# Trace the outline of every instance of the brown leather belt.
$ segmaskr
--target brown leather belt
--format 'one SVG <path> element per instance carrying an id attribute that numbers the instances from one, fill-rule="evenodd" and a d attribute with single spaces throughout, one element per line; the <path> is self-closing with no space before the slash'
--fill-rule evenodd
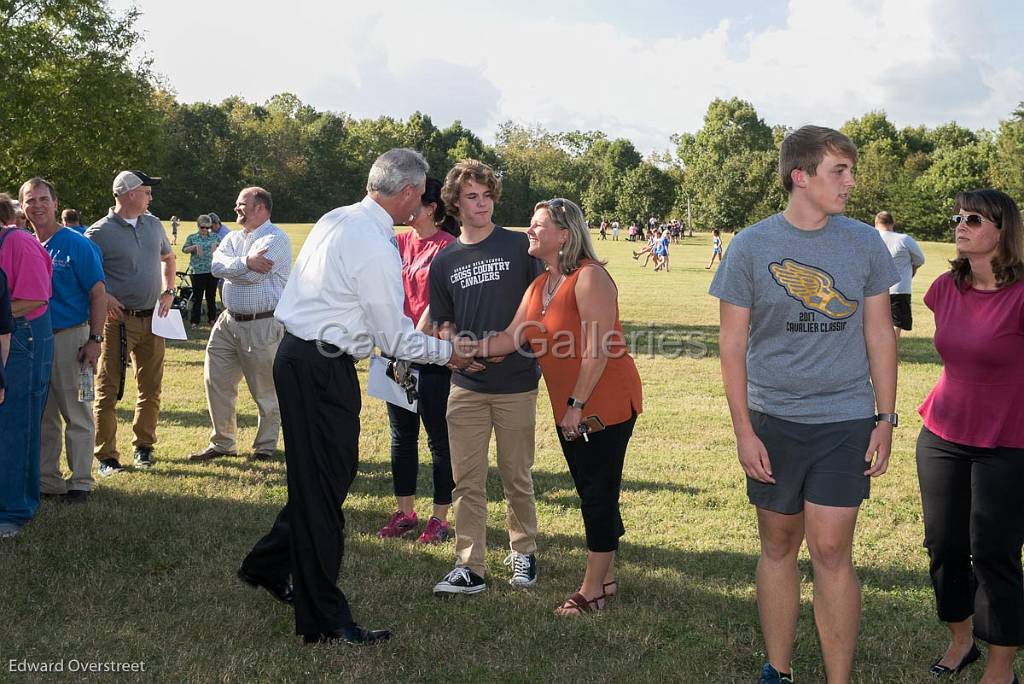
<path id="1" fill-rule="evenodd" d="M 153 316 L 154 308 L 143 310 L 138 310 L 124 309 L 123 312 L 124 315 L 132 317 L 138 317 L 142 318 L 149 317 Z"/>
<path id="2" fill-rule="evenodd" d="M 238 314 L 229 311 L 228 313 L 238 322 L 247 322 L 274 317 L 274 311 L 271 311 L 254 314 Z"/>

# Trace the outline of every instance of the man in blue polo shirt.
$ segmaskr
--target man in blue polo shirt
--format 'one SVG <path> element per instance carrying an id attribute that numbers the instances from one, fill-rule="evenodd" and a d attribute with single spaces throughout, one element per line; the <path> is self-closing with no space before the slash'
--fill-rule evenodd
<path id="1" fill-rule="evenodd" d="M 22 204 L 40 242 L 50 255 L 53 267 L 50 312 L 54 335 L 54 352 L 48 395 L 42 419 L 40 447 L 40 491 L 43 496 L 62 496 L 67 503 L 85 503 L 93 486 L 92 467 L 95 432 L 91 401 L 79 401 L 78 385 L 81 371 L 95 372 L 99 356 L 106 309 L 106 291 L 99 248 L 72 228 L 59 225 L 56 220 L 57 198 L 53 185 L 41 178 L 33 178 L 22 185 L 19 193 Z M 72 477 L 65 482 L 59 467 L 63 436 L 66 446 L 66 457 Z"/>

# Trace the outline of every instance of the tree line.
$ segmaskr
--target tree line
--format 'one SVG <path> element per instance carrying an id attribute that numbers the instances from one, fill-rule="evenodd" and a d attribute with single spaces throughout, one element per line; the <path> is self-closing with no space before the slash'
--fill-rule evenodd
<path id="1" fill-rule="evenodd" d="M 554 132 L 510 121 L 501 124 L 491 145 L 458 122 L 439 129 L 427 114 L 360 119 L 341 112 L 320 111 L 285 92 L 259 104 L 231 96 L 219 103 L 179 103 L 168 85 L 153 73 L 151 62 L 132 59 L 132 51 L 143 39 L 135 28 L 136 11 L 114 15 L 103 0 L 0 0 L 0 73 L 5 73 L 5 113 L 0 118 L 0 189 L 13 190 L 26 178 L 40 174 L 56 183 L 62 205 L 78 207 L 89 220 L 100 217 L 111 203 L 110 182 L 119 169 L 136 168 L 164 178 L 150 209 L 159 216 L 191 217 L 213 210 L 229 218 L 239 188 L 259 184 L 272 191 L 278 222 L 309 222 L 333 207 L 359 201 L 372 159 L 392 146 L 412 147 L 422 152 L 439 178 L 460 158 L 477 157 L 498 169 L 505 188 L 495 221 L 522 226 L 538 201 L 561 195 L 580 203 L 589 219 L 690 218 L 695 229 L 738 229 L 781 209 L 785 200 L 777 175 L 778 147 L 790 128 L 766 124 L 750 103 L 738 98 L 712 100 L 700 130 L 671 137 L 671 150 L 645 158 L 630 141 L 595 131 Z M 1024 107 L 1024 102 L 993 130 L 971 130 L 952 122 L 934 128 L 894 126 L 880 110 L 849 120 L 841 128 L 860 148 L 857 182 L 846 213 L 867 223 L 882 208 L 894 214 L 899 228 L 923 239 L 946 239 L 950 205 L 957 190 L 985 186 L 997 187 L 1024 200 Z"/>

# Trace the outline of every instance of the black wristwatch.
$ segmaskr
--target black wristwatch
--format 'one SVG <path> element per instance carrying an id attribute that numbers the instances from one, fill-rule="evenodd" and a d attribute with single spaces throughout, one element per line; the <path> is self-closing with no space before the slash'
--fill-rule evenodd
<path id="1" fill-rule="evenodd" d="M 585 406 L 586 402 L 578 400 L 570 396 L 567 401 L 567 405 L 571 408 L 574 408 L 582 410 Z"/>
<path id="2" fill-rule="evenodd" d="M 100 334 L 90 334 L 88 338 L 91 341 L 93 341 L 97 343 L 102 344 L 103 340 L 103 336 Z"/>
<path id="3" fill-rule="evenodd" d="M 897 413 L 880 413 L 875 416 L 875 420 L 876 424 L 880 422 L 887 422 L 891 424 L 894 428 L 898 427 L 899 421 L 899 417 Z"/>
<path id="4" fill-rule="evenodd" d="M 174 290 L 169 288 L 164 290 L 161 294 L 161 296 L 165 295 L 174 296 Z"/>

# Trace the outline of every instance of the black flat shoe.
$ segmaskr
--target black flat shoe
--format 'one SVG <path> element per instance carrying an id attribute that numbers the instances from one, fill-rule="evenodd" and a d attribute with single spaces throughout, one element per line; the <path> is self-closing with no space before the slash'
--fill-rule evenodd
<path id="1" fill-rule="evenodd" d="M 957 674 L 980 658 L 981 654 L 976 643 L 972 643 L 972 647 L 957 666 L 951 668 L 939 664 L 942 658 L 937 659 L 930 667 L 929 672 L 933 677 L 940 677 L 948 675 Z"/>
<path id="2" fill-rule="evenodd" d="M 289 580 L 274 582 L 268 581 L 263 578 L 247 573 L 241 566 L 237 571 L 237 575 L 241 581 L 255 588 L 262 587 L 277 600 L 290 605 L 294 603 L 294 596 L 292 584 Z"/>
<path id="3" fill-rule="evenodd" d="M 373 630 L 364 628 L 357 625 L 352 625 L 337 631 L 308 635 L 303 635 L 304 644 L 320 644 L 343 643 L 354 646 L 374 644 L 390 639 L 392 633 L 388 630 Z"/>

